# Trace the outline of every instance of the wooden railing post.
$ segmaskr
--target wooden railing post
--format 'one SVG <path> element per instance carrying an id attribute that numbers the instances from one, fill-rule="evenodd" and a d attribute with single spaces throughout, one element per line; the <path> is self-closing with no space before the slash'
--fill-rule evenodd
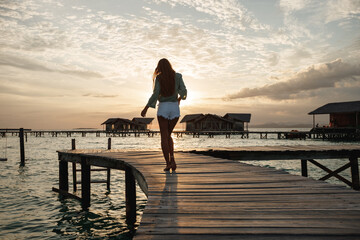
<path id="1" fill-rule="evenodd" d="M 356 190 L 360 190 L 359 173 L 358 158 L 353 156 L 352 156 L 348 159 L 350 160 L 351 168 L 352 186 L 353 189 Z"/>
<path id="2" fill-rule="evenodd" d="M 68 162 L 60 160 L 59 163 L 59 189 L 67 192 L 69 190 L 68 183 Z"/>
<path id="3" fill-rule="evenodd" d="M 107 168 L 107 190 L 110 191 L 110 180 L 111 172 L 110 168 Z"/>
<path id="4" fill-rule="evenodd" d="M 126 206 L 126 220 L 127 224 L 133 225 L 136 221 L 136 191 L 135 180 L 134 176 L 130 167 L 125 168 L 125 186 Z"/>
<path id="5" fill-rule="evenodd" d="M 81 157 L 81 192 L 82 198 L 81 196 L 82 202 L 82 208 L 83 210 L 87 210 L 90 206 L 90 192 L 91 188 L 90 177 L 90 165 L 87 164 L 87 161 L 85 157 Z"/>
<path id="6" fill-rule="evenodd" d="M 20 166 L 25 166 L 25 155 L 24 140 L 24 129 L 22 128 L 19 129 L 20 145 L 20 155 L 21 161 Z"/>
<path id="7" fill-rule="evenodd" d="M 77 186 L 76 181 L 77 183 L 77 178 L 76 163 L 74 162 L 72 163 L 73 179 L 73 191 L 76 192 L 77 190 Z M 75 150 L 76 148 L 76 144 L 75 139 L 72 139 L 72 148 L 70 149 Z"/>
<path id="8" fill-rule="evenodd" d="M 108 150 L 112 149 L 111 148 L 111 138 L 108 138 Z"/>
<path id="9" fill-rule="evenodd" d="M 72 142 L 72 148 L 70 149 L 75 150 L 76 148 L 76 140 L 74 139 L 73 138 L 71 144 Z"/>
<path id="10" fill-rule="evenodd" d="M 307 160 L 305 159 L 301 159 L 301 168 L 302 176 L 304 177 L 308 177 L 308 176 Z"/>

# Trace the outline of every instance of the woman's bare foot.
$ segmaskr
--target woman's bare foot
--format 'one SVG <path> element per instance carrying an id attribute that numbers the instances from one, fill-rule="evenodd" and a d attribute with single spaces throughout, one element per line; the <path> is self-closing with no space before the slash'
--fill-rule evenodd
<path id="1" fill-rule="evenodd" d="M 170 156 L 170 164 L 172 171 L 175 171 L 177 167 L 174 157 L 175 156 Z"/>
<path id="2" fill-rule="evenodd" d="M 171 163 L 168 161 L 166 161 L 166 167 L 162 170 L 166 171 L 170 171 L 171 167 Z"/>

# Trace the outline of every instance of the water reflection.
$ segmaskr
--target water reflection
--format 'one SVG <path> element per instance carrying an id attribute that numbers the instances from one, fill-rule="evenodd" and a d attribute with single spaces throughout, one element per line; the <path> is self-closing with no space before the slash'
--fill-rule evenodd
<path id="1" fill-rule="evenodd" d="M 115 217 L 108 211 L 120 210 L 113 206 L 105 212 L 97 211 L 95 208 L 88 211 L 82 211 L 80 205 L 76 200 L 62 199 L 60 209 L 59 207 L 58 215 L 54 217 L 58 219 L 54 228 L 53 232 L 61 236 L 61 239 L 132 239 L 135 230 L 124 223 L 121 223 L 122 216 Z M 92 204 L 100 204 L 96 202 Z M 105 205 L 103 209 L 106 209 Z"/>

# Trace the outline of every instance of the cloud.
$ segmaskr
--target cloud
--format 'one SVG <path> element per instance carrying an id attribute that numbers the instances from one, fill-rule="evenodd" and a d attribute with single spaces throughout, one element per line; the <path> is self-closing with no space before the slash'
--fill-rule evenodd
<path id="1" fill-rule="evenodd" d="M 357 0 L 331 0 L 333 1 L 326 2 L 325 15 L 325 22 L 327 23 L 335 21 L 342 19 L 344 19 L 347 21 L 350 19 L 355 18 L 359 20 L 360 20 L 360 2 Z"/>
<path id="2" fill-rule="evenodd" d="M 118 95 L 101 94 L 88 93 L 84 94 L 81 96 L 88 97 L 103 98 L 114 98 L 118 96 Z"/>
<path id="3" fill-rule="evenodd" d="M 28 59 L 9 55 L 1 54 L 0 55 L 0 66 L 9 66 L 22 69 L 34 71 L 51 72 L 56 72 L 64 74 L 73 75 L 85 78 L 101 78 L 102 76 L 101 74 L 96 72 L 85 70 L 69 69 L 65 69 L 65 67 L 61 67 L 64 69 L 56 68 L 51 68 L 46 66 L 39 61 L 32 59 Z"/>
<path id="4" fill-rule="evenodd" d="M 340 83 L 346 80 L 352 80 L 359 81 L 360 71 L 360 64 L 353 64 L 345 63 L 340 59 L 327 63 L 311 66 L 305 70 L 299 72 L 285 81 L 275 83 L 255 88 L 245 88 L 236 93 L 227 95 L 223 100 L 230 100 L 242 98 L 259 97 L 265 97 L 270 99 L 281 100 L 290 99 L 294 98 L 297 94 L 318 89 L 336 87 L 338 83 Z"/>
<path id="5" fill-rule="evenodd" d="M 270 53 L 267 59 L 270 66 L 276 66 L 278 63 L 280 58 L 279 54 L 278 54 L 274 52 Z"/>
<path id="6" fill-rule="evenodd" d="M 264 24 L 259 23 L 255 17 L 243 6 L 237 1 L 233 0 L 205 0 L 207 1 L 199 0 L 155 0 L 156 4 L 162 2 L 167 3 L 172 6 L 180 5 L 190 7 L 194 9 L 199 12 L 207 14 L 215 18 L 217 23 L 227 28 L 243 30 L 250 29 L 256 30 L 265 29 L 269 28 Z"/>
<path id="7" fill-rule="evenodd" d="M 284 11 L 285 15 L 288 15 L 295 11 L 298 11 L 304 8 L 308 5 L 310 1 L 308 0 L 280 0 L 279 3 L 280 8 Z"/>

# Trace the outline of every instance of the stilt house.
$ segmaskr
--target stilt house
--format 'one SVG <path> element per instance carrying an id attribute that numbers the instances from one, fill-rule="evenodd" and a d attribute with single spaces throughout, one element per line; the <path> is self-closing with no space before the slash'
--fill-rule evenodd
<path id="1" fill-rule="evenodd" d="M 195 120 L 199 118 L 205 116 L 202 114 L 188 114 L 190 115 L 185 115 L 184 118 L 179 122 L 182 123 L 186 123 L 186 129 L 184 130 L 189 131 L 194 131 L 195 129 Z"/>
<path id="2" fill-rule="evenodd" d="M 105 126 L 106 131 L 126 131 L 131 129 L 133 123 L 130 120 L 121 118 L 109 118 L 109 119 L 102 123 L 101 125 L 105 125 L 106 127 Z"/>
<path id="3" fill-rule="evenodd" d="M 180 123 L 186 123 L 186 131 L 244 131 L 244 122 L 248 123 L 250 120 L 251 114 L 238 114 L 234 113 L 232 114 L 227 114 L 223 117 L 217 115 L 211 114 L 193 114 L 184 116 Z"/>
<path id="4" fill-rule="evenodd" d="M 313 128 L 315 128 L 315 116 L 318 114 L 329 114 L 329 128 L 351 128 L 356 129 L 354 128 L 360 129 L 360 101 L 352 101 L 350 102 L 343 102 L 329 103 L 316 109 L 308 114 L 313 116 Z"/>
<path id="5" fill-rule="evenodd" d="M 136 130 L 147 130 L 148 128 L 148 124 L 149 126 L 152 122 L 154 118 L 134 118 L 133 117 L 132 122 L 136 124 L 135 126 L 134 126 Z"/>
<path id="6" fill-rule="evenodd" d="M 232 129 L 233 130 L 237 131 L 241 131 L 248 130 L 248 123 L 249 123 L 251 118 L 251 114 L 230 113 L 229 113 L 227 113 L 223 118 L 234 122 Z"/>

